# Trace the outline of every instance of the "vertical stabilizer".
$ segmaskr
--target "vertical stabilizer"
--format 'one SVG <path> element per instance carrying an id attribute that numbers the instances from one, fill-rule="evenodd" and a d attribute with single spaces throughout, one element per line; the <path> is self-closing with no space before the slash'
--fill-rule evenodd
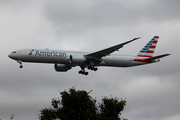
<path id="1" fill-rule="evenodd" d="M 159 38 L 159 36 L 154 36 L 144 47 L 138 54 L 137 57 L 132 61 L 143 62 L 152 62 L 149 60 L 145 60 L 145 59 L 153 57 L 154 52 Z"/>
<path id="2" fill-rule="evenodd" d="M 143 49 L 138 53 L 137 57 L 143 57 L 148 58 L 153 57 L 154 52 L 159 38 L 159 36 L 155 36 L 150 40 L 152 41 L 149 41 Z"/>

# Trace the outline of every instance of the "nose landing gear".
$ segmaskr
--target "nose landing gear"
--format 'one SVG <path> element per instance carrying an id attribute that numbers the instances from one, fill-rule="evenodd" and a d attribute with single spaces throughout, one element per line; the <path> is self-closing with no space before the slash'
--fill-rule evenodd
<path id="1" fill-rule="evenodd" d="M 20 68 L 23 68 L 22 64 L 21 66 L 20 64 Z"/>
<path id="2" fill-rule="evenodd" d="M 22 62 L 20 61 L 16 61 L 20 64 L 20 68 L 23 68 Z"/>

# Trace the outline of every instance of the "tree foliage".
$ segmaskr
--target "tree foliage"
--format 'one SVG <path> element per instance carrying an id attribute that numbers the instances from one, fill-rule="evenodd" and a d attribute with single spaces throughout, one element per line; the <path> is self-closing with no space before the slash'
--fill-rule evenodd
<path id="1" fill-rule="evenodd" d="M 40 112 L 39 117 L 40 120 L 120 120 L 119 116 L 123 110 L 125 105 L 126 105 L 126 100 L 120 100 L 117 98 L 112 98 L 104 97 L 98 105 L 96 104 L 96 100 L 91 97 L 86 91 L 80 90 L 76 91 L 75 88 L 71 88 L 68 92 L 66 91 L 60 92 L 61 97 L 61 101 L 59 98 L 55 99 L 52 99 L 51 103 L 51 107 L 49 108 L 42 109 Z"/>
<path id="2" fill-rule="evenodd" d="M 121 101 L 117 98 L 112 98 L 104 97 L 101 101 L 101 103 L 99 103 L 99 115 L 101 120 L 120 120 L 119 115 L 121 115 L 121 113 L 120 112 L 124 110 L 124 106 L 126 105 L 126 101 L 125 100 L 121 100 Z"/>

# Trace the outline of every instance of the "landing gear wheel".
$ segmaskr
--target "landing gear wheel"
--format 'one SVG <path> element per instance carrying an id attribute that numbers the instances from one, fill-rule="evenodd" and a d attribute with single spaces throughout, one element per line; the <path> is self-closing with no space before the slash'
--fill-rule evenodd
<path id="1" fill-rule="evenodd" d="M 80 69 L 79 74 L 82 74 L 82 70 L 81 71 Z"/>
<path id="2" fill-rule="evenodd" d="M 98 69 L 99 68 L 94 68 L 94 71 L 97 71 Z"/>
<path id="3" fill-rule="evenodd" d="M 99 69 L 93 66 L 88 66 L 88 69 L 96 71 Z"/>
<path id="4" fill-rule="evenodd" d="M 92 71 L 92 67 L 90 66 L 88 66 L 87 69 L 91 69 Z"/>
<path id="5" fill-rule="evenodd" d="M 20 64 L 20 68 L 23 68 L 22 64 L 21 66 Z"/>
<path id="6" fill-rule="evenodd" d="M 86 72 L 85 71 L 85 75 L 88 75 L 90 73 Z"/>
<path id="7" fill-rule="evenodd" d="M 88 75 L 89 73 L 84 70 L 81 70 L 77 73 L 84 75 Z"/>

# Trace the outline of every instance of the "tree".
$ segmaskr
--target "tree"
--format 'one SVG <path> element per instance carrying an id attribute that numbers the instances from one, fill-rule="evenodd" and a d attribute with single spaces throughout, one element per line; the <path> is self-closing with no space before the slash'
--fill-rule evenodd
<path id="1" fill-rule="evenodd" d="M 92 98 L 89 94 L 91 92 L 87 92 L 83 90 L 80 90 L 76 91 L 75 88 L 71 88 L 68 92 L 66 91 L 60 92 L 61 97 L 61 101 L 59 98 L 55 99 L 52 99 L 51 103 L 51 107 L 40 110 L 39 119 L 42 120 L 87 120 L 120 120 L 119 116 L 121 111 L 123 111 L 124 107 L 126 104 L 126 100 L 123 100 L 119 101 L 119 99 L 115 98 L 111 98 L 105 97 L 101 100 L 103 101 L 97 105 L 96 102 L 96 100 Z"/>
<path id="2" fill-rule="evenodd" d="M 120 120 L 119 115 L 121 115 L 121 113 L 120 112 L 124 110 L 124 106 L 126 105 L 126 101 L 125 100 L 121 100 L 121 101 L 117 98 L 112 98 L 104 97 L 101 101 L 101 103 L 99 103 L 99 111 L 100 119 L 103 120 Z"/>

